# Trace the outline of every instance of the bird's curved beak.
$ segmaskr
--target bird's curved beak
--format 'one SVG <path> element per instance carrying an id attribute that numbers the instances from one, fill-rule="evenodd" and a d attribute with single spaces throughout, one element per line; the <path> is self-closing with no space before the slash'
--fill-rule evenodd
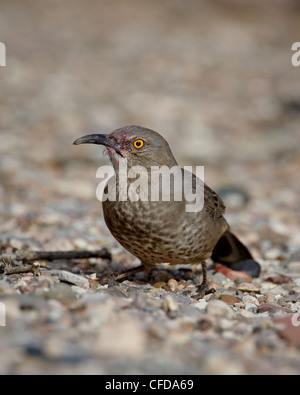
<path id="1" fill-rule="evenodd" d="M 86 135 L 82 137 L 81 137 L 74 141 L 73 145 L 88 144 L 94 144 L 101 145 L 112 148 L 113 149 L 121 156 L 123 156 L 120 151 L 117 143 L 115 140 L 111 139 L 109 134 L 89 134 L 91 135 Z"/>

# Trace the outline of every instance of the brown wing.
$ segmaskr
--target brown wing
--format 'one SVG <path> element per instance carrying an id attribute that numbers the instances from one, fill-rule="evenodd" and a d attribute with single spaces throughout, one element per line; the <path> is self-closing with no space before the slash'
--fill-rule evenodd
<path id="1" fill-rule="evenodd" d="M 212 218 L 218 218 L 222 216 L 225 212 L 225 207 L 224 203 L 220 197 L 219 198 L 218 194 L 205 184 L 204 187 L 204 203 L 206 211 L 210 214 Z"/>
<path id="2" fill-rule="evenodd" d="M 201 186 L 201 183 L 204 188 L 204 208 L 209 215 L 213 218 L 216 219 L 221 217 L 225 212 L 225 206 L 223 201 L 220 196 L 201 180 L 198 178 L 193 174 L 193 192 L 196 192 L 195 185 L 196 187 L 196 180 Z"/>

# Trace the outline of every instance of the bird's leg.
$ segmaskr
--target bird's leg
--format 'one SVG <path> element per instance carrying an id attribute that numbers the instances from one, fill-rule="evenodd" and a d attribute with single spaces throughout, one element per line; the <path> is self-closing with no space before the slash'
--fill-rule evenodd
<path id="1" fill-rule="evenodd" d="M 114 278 L 115 281 L 119 281 L 124 279 L 137 273 L 141 272 L 145 270 L 145 267 L 142 265 L 140 265 L 135 268 L 126 270 L 121 273 L 117 274 Z"/>
<path id="2" fill-rule="evenodd" d="M 197 288 L 198 293 L 197 294 L 197 299 L 203 298 L 207 291 L 208 291 L 208 287 L 207 272 L 206 262 L 202 262 L 201 264 L 202 266 L 202 273 L 203 277 L 202 282 Z"/>
<path id="3" fill-rule="evenodd" d="M 208 284 L 207 273 L 207 269 L 206 262 L 203 262 L 201 263 L 203 271 L 202 269 L 202 271 L 203 277 L 202 282 L 197 288 L 197 293 L 194 297 L 197 299 L 201 299 L 202 298 L 207 294 L 216 291 L 213 289 L 209 289 Z"/>

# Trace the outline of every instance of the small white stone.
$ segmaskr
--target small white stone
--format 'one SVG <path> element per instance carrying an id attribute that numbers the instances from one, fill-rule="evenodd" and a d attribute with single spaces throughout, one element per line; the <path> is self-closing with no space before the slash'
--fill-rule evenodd
<path id="1" fill-rule="evenodd" d="M 259 305 L 260 304 L 258 299 L 255 297 L 251 295 L 250 295 L 247 294 L 243 296 L 242 300 L 244 304 L 248 304 L 250 303 L 255 305 Z"/>
<path id="2" fill-rule="evenodd" d="M 240 313 L 241 316 L 245 318 L 252 318 L 257 317 L 255 316 L 257 315 L 252 312 L 247 310 L 241 310 Z"/>
<path id="3" fill-rule="evenodd" d="M 249 292 L 260 293 L 260 289 L 259 289 L 252 283 L 247 282 L 243 282 L 239 284 L 237 288 L 240 291 L 245 292 Z"/>
<path id="4" fill-rule="evenodd" d="M 207 308 L 208 303 L 209 302 L 205 301 L 205 299 L 202 299 L 197 302 L 198 303 L 193 304 L 193 307 L 195 307 L 200 310 L 200 311 L 205 312 L 206 306 Z"/>
<path id="5" fill-rule="evenodd" d="M 256 314 L 258 309 L 257 310 L 257 306 L 253 303 L 247 303 L 245 306 L 245 310 L 252 313 Z"/>
<path id="6" fill-rule="evenodd" d="M 228 318 L 233 318 L 235 315 L 231 307 L 225 303 L 219 300 L 216 300 L 209 302 L 206 308 L 206 312 L 207 314 L 219 317 Z"/>

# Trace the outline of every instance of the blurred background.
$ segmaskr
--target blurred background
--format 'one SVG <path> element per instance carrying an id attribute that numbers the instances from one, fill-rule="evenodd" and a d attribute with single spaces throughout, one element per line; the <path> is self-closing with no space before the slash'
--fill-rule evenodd
<path id="1" fill-rule="evenodd" d="M 120 271 L 135 263 L 135 258 L 121 248 L 107 230 L 96 195 L 96 169 L 108 161 L 98 146 L 72 146 L 74 139 L 88 133 L 104 133 L 129 124 L 141 125 L 158 131 L 166 138 L 181 165 L 205 165 L 205 182 L 221 194 L 227 206 L 226 218 L 262 266 L 262 274 L 256 283 L 264 286 L 259 303 L 271 302 L 271 309 L 297 308 L 299 302 L 300 244 L 299 220 L 300 172 L 300 68 L 292 65 L 292 43 L 300 41 L 300 2 L 296 0 L 73 0 L 0 0 L 0 41 L 6 45 L 6 67 L 0 67 L 0 251 L 9 253 L 19 249 L 52 250 L 96 249 L 105 245 L 112 251 L 113 261 L 90 260 L 67 266 L 66 262 L 52 263 L 77 273 L 92 273 L 90 288 L 85 290 L 54 279 L 50 271 L 44 269 L 41 277 L 0 275 L 0 295 L 7 305 L 7 330 L 0 328 L 0 373 L 114 373 L 217 374 L 299 372 L 299 354 L 293 346 L 299 344 L 299 332 L 294 332 L 290 348 L 277 336 L 271 315 L 262 320 L 247 310 L 232 320 L 232 309 L 224 310 L 230 319 L 209 321 L 211 314 L 203 315 L 204 308 L 198 310 L 188 297 L 175 293 L 180 308 L 178 319 L 171 320 L 160 307 L 163 289 L 134 281 L 110 288 L 96 288 L 103 273 Z M 227 281 L 210 267 L 209 276 L 216 281 Z M 285 289 L 265 280 L 273 274 L 274 281 Z M 277 273 L 294 277 L 295 283 L 289 279 Z M 127 297 L 135 289 L 135 297 Z M 259 300 L 250 295 L 251 302 Z"/>
<path id="2" fill-rule="evenodd" d="M 108 161 L 97 146 L 72 147 L 72 142 L 81 135 L 92 132 L 108 132 L 127 124 L 137 124 L 159 131 L 169 142 L 181 165 L 204 165 L 206 181 L 213 188 L 224 192 L 229 220 L 237 231 L 245 235 L 261 255 L 264 238 L 268 248 L 273 243 L 294 248 L 299 242 L 298 222 L 299 216 L 300 69 L 291 65 L 291 45 L 300 39 L 300 2 L 290 0 L 254 1 L 232 0 L 154 0 L 150 2 L 135 0 L 68 0 L 64 1 L 0 0 L 0 41 L 6 44 L 8 66 L 0 68 L 0 138 L 0 232 L 4 238 L 11 234 L 20 239 L 31 239 L 33 248 L 73 248 L 76 237 L 96 242 L 113 242 L 104 225 L 95 195 L 97 183 L 95 176 L 97 167 Z M 239 196 L 227 200 L 233 192 Z"/>

